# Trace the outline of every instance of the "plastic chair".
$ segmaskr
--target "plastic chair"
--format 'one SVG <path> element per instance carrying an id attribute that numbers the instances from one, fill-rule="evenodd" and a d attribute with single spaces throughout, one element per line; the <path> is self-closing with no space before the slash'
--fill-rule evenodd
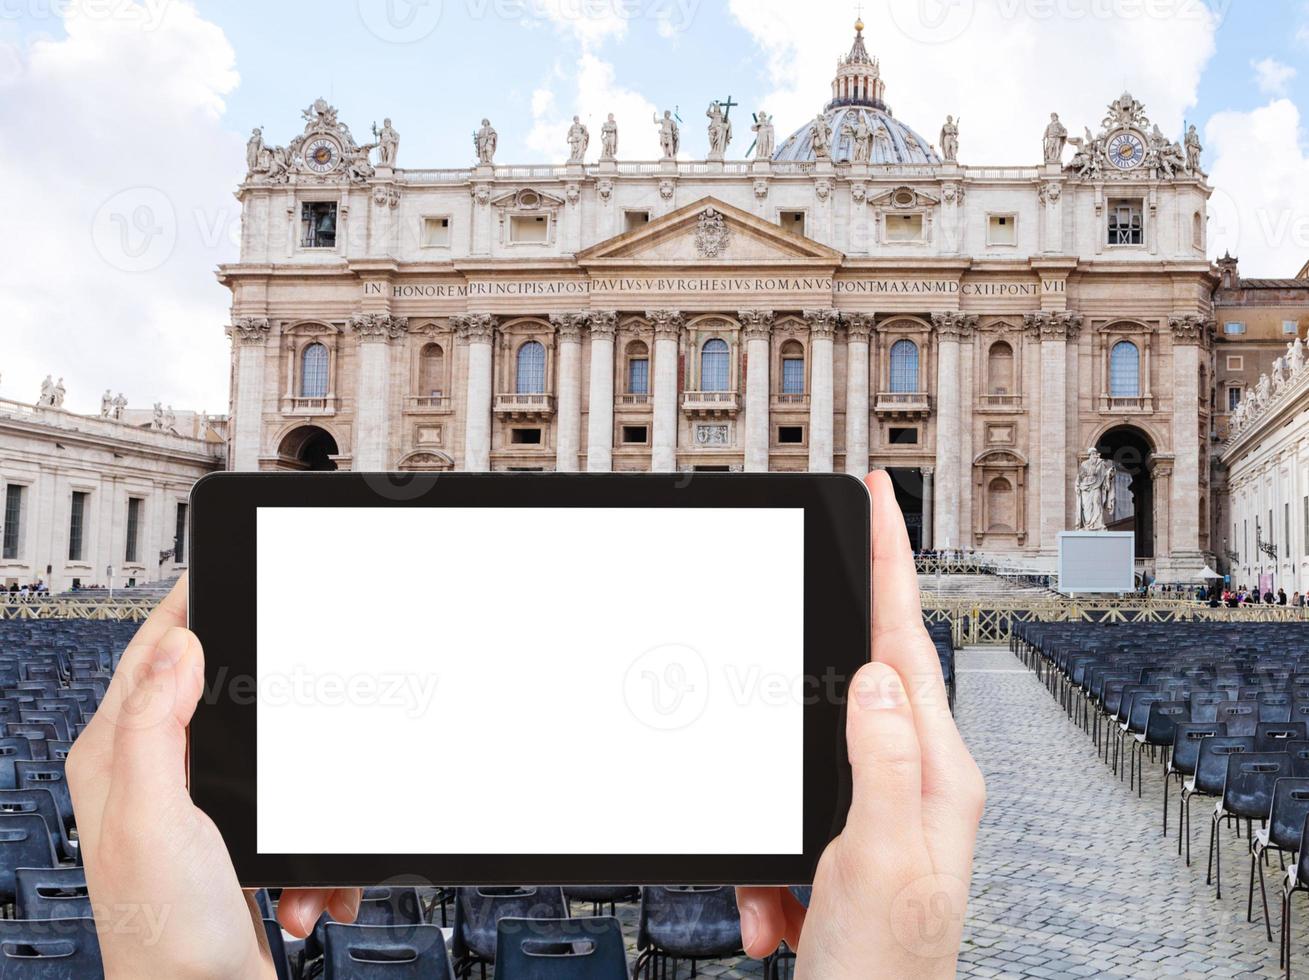
<path id="1" fill-rule="evenodd" d="M 1257 866 L 1260 882 L 1263 911 L 1268 939 L 1272 939 L 1263 862 L 1264 853 L 1269 849 L 1275 849 L 1282 853 L 1293 853 L 1299 845 L 1301 831 L 1309 814 L 1309 778 L 1279 778 L 1275 785 L 1271 809 L 1267 826 L 1257 830 L 1251 840 L 1250 846 L 1253 864 Z M 1252 919 L 1252 900 L 1248 905 L 1247 920 Z"/>
<path id="2" fill-rule="evenodd" d="M 83 867 L 67 868 L 19 868 L 15 870 L 16 894 L 16 917 L 20 919 L 73 919 L 92 918 L 93 915 Z"/>
<path id="3" fill-rule="evenodd" d="M 263 923 L 271 955 L 278 980 L 292 980 L 291 968 L 287 954 L 283 933 L 279 922 L 274 918 L 264 917 Z"/>
<path id="4" fill-rule="evenodd" d="M 0 904 L 14 904 L 16 897 L 15 869 L 20 868 L 55 868 L 57 864 L 49 832 L 43 819 L 35 814 L 0 814 Z"/>
<path id="5" fill-rule="evenodd" d="M 1279 953 L 1279 965 L 1285 965 L 1287 978 L 1291 976 L 1291 898 L 1296 892 L 1309 890 L 1309 818 L 1306 818 L 1305 824 L 1301 827 L 1296 860 L 1287 870 L 1282 886 L 1282 908 L 1281 939 Z"/>
<path id="6" fill-rule="evenodd" d="M 613 916 L 556 919 L 533 919 L 501 918 L 497 925 L 497 947 L 495 969 L 497 980 L 627 980 L 628 963 L 620 923 Z"/>
<path id="7" fill-rule="evenodd" d="M 454 975 L 441 928 L 433 925 L 369 926 L 352 925 L 332 922 L 325 926 L 325 951 L 324 980 L 451 980 Z"/>
<path id="8" fill-rule="evenodd" d="M 1140 798 L 1142 791 L 1145 748 L 1150 747 L 1152 759 L 1156 748 L 1163 748 L 1166 755 L 1171 748 L 1176 728 L 1179 723 L 1184 723 L 1189 716 L 1189 704 L 1182 700 L 1144 700 L 1133 705 L 1132 717 L 1129 721 L 1129 731 L 1134 735 L 1130 759 L 1132 772 L 1129 782 L 1129 788 L 1134 784 Z"/>
<path id="9" fill-rule="evenodd" d="M 1216 720 L 1225 723 L 1229 736 L 1254 736 L 1259 719 L 1258 712 L 1258 703 L 1251 701 L 1237 701 L 1219 705 L 1216 710 Z"/>
<path id="10" fill-rule="evenodd" d="M 479 965 L 484 977 L 486 965 L 495 963 L 497 943 L 497 924 L 501 918 L 567 919 L 567 909 L 562 889 L 558 887 L 529 886 L 525 887 L 463 887 L 458 889 L 455 904 L 455 917 L 452 946 L 453 962 L 458 976 L 469 977 L 473 965 Z"/>
<path id="11" fill-rule="evenodd" d="M 94 920 L 87 918 L 72 920 L 0 920 L 0 977 L 12 977 L 24 980 L 90 980 L 104 975 L 103 967 Z"/>
<path id="12" fill-rule="evenodd" d="M 687 886 L 683 887 L 647 887 L 643 889 L 637 943 L 639 954 L 633 972 L 634 979 L 644 967 L 647 977 L 653 977 L 657 959 L 663 968 L 672 959 L 674 972 L 680 959 L 690 960 L 694 974 L 697 961 L 743 954 L 740 932 L 740 923 L 734 888 L 727 886 L 707 887 Z"/>
<path id="13" fill-rule="evenodd" d="M 1207 723 L 1175 723 L 1173 743 L 1165 767 L 1163 801 L 1163 833 L 1167 835 L 1168 792 L 1171 779 L 1175 776 L 1179 782 L 1194 774 L 1201 742 L 1204 738 L 1226 734 L 1225 725 L 1211 721 Z M 1178 847 L 1181 854 L 1180 826 Z M 1179 822 L 1183 814 L 1179 803 Z M 1194 715 L 1194 703 L 1192 703 L 1192 715 Z"/>
<path id="14" fill-rule="evenodd" d="M 45 820 L 54 848 L 65 860 L 80 863 L 80 852 L 78 844 L 69 837 L 57 810 L 53 796 L 47 789 L 10 789 L 0 791 L 0 814 L 13 814 L 36 813 Z"/>
<path id="15" fill-rule="evenodd" d="M 1190 855 L 1190 841 L 1189 822 L 1191 797 L 1196 795 L 1218 797 L 1222 794 L 1227 771 L 1227 756 L 1235 754 L 1252 753 L 1254 749 L 1254 736 L 1226 736 L 1210 736 L 1201 740 L 1194 775 L 1183 784 L 1180 803 L 1182 811 L 1179 815 L 1179 853 L 1181 836 L 1185 831 L 1186 841 L 1186 862 L 1189 867 Z"/>
<path id="16" fill-rule="evenodd" d="M 1275 783 L 1278 779 L 1292 776 L 1292 763 L 1289 755 L 1283 752 L 1249 752 L 1229 755 L 1221 797 L 1215 806 L 1211 819 L 1210 845 L 1206 884 L 1210 883 L 1209 868 L 1213 868 L 1217 899 L 1221 899 L 1221 843 L 1217 838 L 1219 822 L 1228 818 L 1245 819 L 1247 823 L 1247 836 L 1252 837 L 1251 824 L 1254 819 L 1267 820 L 1271 809 Z M 1255 869 L 1252 864 L 1250 871 L 1250 895 L 1252 900 Z"/>
<path id="17" fill-rule="evenodd" d="M 416 888 L 380 886 L 363 889 L 358 911 L 353 924 L 364 926 L 410 926 L 425 923 L 424 911 Z M 330 915 L 323 913 L 306 939 L 303 948 L 303 960 L 307 964 L 324 956 L 325 948 L 324 930 L 326 925 L 334 921 Z"/>
<path id="18" fill-rule="evenodd" d="M 17 789 L 44 789 L 49 791 L 53 798 L 65 832 L 75 824 L 71 796 L 66 779 L 64 762 L 55 760 L 35 761 L 21 761 L 14 762 Z"/>
<path id="19" fill-rule="evenodd" d="M 1304 722 L 1261 722 L 1256 726 L 1256 752 L 1271 752 L 1282 751 L 1289 742 L 1306 740 L 1309 736 Z"/>
<path id="20" fill-rule="evenodd" d="M 615 903 L 638 900 L 640 896 L 640 888 L 636 886 L 583 886 L 571 885 L 563 887 L 565 899 L 569 906 L 574 902 L 591 903 L 594 916 L 601 916 L 603 905 L 610 904 L 610 915 L 614 914 Z"/>

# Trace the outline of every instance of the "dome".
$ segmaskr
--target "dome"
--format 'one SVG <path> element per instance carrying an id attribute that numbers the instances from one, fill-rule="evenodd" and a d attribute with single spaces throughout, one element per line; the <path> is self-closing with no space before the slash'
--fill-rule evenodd
<path id="1" fill-rule="evenodd" d="M 928 141 L 911 128 L 895 119 L 884 100 L 885 85 L 881 78 L 879 62 L 869 55 L 864 42 L 863 23 L 861 19 L 855 23 L 856 34 L 850 52 L 838 60 L 836 73 L 832 85 L 832 98 L 825 107 L 823 116 L 830 131 L 831 157 L 834 162 L 849 162 L 854 156 L 854 132 L 865 123 L 871 136 L 869 163 L 874 164 L 940 164 L 940 159 Z M 814 161 L 813 140 L 816 119 L 808 122 L 779 145 L 771 158 L 775 161 Z"/>

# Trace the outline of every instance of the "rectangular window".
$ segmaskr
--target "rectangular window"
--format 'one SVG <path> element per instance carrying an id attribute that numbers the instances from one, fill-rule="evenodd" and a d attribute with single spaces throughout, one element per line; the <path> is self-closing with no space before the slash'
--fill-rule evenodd
<path id="1" fill-rule="evenodd" d="M 911 215 L 888 215 L 885 220 L 886 230 L 886 238 L 888 242 L 901 242 L 922 241 L 924 225 L 921 213 Z"/>
<path id="2" fill-rule="evenodd" d="M 987 245 L 1011 246 L 1017 244 L 1016 231 L 1016 216 L 1009 214 L 1003 215 L 989 215 L 987 227 Z"/>
<path id="3" fill-rule="evenodd" d="M 142 498 L 129 498 L 127 515 L 126 532 L 125 561 L 129 563 L 135 563 L 139 561 L 139 547 L 140 515 Z"/>
<path id="4" fill-rule="evenodd" d="M 1283 334 L 1288 335 L 1298 335 L 1298 320 L 1284 320 L 1282 326 Z"/>
<path id="5" fill-rule="evenodd" d="M 778 426 L 777 442 L 780 444 L 802 444 L 804 440 L 804 430 L 802 426 Z"/>
<path id="6" fill-rule="evenodd" d="M 510 217 L 510 242 L 514 244 L 543 244 L 548 241 L 549 231 L 549 218 L 545 215 L 516 215 Z"/>
<path id="7" fill-rule="evenodd" d="M 628 393 L 644 395 L 649 394 L 649 358 L 631 358 L 628 362 Z"/>
<path id="8" fill-rule="evenodd" d="M 301 210 L 301 247 L 306 248 L 334 248 L 336 243 L 337 204 L 333 202 L 303 202 Z"/>
<path id="9" fill-rule="evenodd" d="M 1227 390 L 1227 409 L 1229 413 L 1233 412 L 1240 403 L 1242 396 L 1242 390 L 1238 387 L 1229 387 Z"/>
<path id="10" fill-rule="evenodd" d="M 18 559 L 19 549 L 21 537 L 21 525 L 25 487 L 17 484 L 9 484 L 6 490 L 3 535 L 3 549 L 0 553 L 4 559 Z"/>
<path id="11" fill-rule="evenodd" d="M 648 442 L 648 426 L 626 425 L 622 426 L 622 442 L 625 444 L 631 444 L 642 445 Z"/>
<path id="12" fill-rule="evenodd" d="M 445 216 L 423 217 L 422 232 L 422 247 L 448 247 L 450 243 L 450 218 Z"/>
<path id="13" fill-rule="evenodd" d="M 902 427 L 891 427 L 888 434 L 890 443 L 896 445 L 914 445 L 918 444 L 918 429 L 914 427 L 900 428 Z"/>
<path id="14" fill-rule="evenodd" d="M 806 212 L 802 210 L 781 210 L 778 215 L 778 222 L 784 230 L 802 236 L 806 234 Z"/>
<path id="15" fill-rule="evenodd" d="M 1108 231 L 1108 245 L 1143 245 L 1143 213 L 1142 202 L 1138 200 L 1114 200 L 1109 202 Z"/>
<path id="16" fill-rule="evenodd" d="M 800 358 L 784 358 L 781 363 L 782 370 L 781 383 L 781 394 L 803 394 L 805 389 L 804 378 L 804 360 Z"/>
<path id="17" fill-rule="evenodd" d="M 1228 321 L 1224 323 L 1224 333 L 1228 335 L 1241 335 L 1246 333 L 1246 326 L 1244 322 L 1238 321 Z"/>
<path id="18" fill-rule="evenodd" d="M 86 502 L 89 495 L 86 491 L 73 491 L 71 496 L 70 511 L 68 561 L 79 562 L 83 560 L 84 525 Z"/>
<path id="19" fill-rule="evenodd" d="M 538 445 L 542 443 L 542 430 L 539 428 L 516 428 L 511 431 L 511 443 L 519 445 Z"/>
<path id="20" fill-rule="evenodd" d="M 173 562 L 178 563 L 185 563 L 186 540 L 188 505 L 184 502 L 178 502 L 176 510 L 174 549 Z"/>
<path id="21" fill-rule="evenodd" d="M 628 210 L 624 212 L 624 232 L 630 232 L 642 227 L 649 223 L 650 219 L 650 212 L 647 210 Z"/>
<path id="22" fill-rule="evenodd" d="M 1226 357 L 1226 369 L 1229 371 L 1243 371 L 1244 367 L 1244 361 L 1243 356 L 1232 356 L 1230 355 Z"/>

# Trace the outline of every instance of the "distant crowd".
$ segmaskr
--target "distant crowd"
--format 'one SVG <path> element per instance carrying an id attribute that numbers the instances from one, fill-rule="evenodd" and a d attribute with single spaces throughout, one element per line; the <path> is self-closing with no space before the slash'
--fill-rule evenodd
<path id="1" fill-rule="evenodd" d="M 27 584 L 11 583 L 7 590 L 10 596 L 22 597 L 48 595 L 49 593 L 49 588 L 42 580 L 38 579 L 35 583 Z M 0 585 L 0 591 L 4 590 Z"/>
<path id="2" fill-rule="evenodd" d="M 1260 604 L 1302 607 L 1309 605 L 1309 594 L 1303 595 L 1296 590 L 1289 598 L 1284 589 L 1280 588 L 1275 592 L 1266 589 L 1261 595 L 1259 589 L 1242 586 L 1235 589 L 1227 589 L 1222 592 L 1221 603 L 1233 609 L 1239 606 Z"/>

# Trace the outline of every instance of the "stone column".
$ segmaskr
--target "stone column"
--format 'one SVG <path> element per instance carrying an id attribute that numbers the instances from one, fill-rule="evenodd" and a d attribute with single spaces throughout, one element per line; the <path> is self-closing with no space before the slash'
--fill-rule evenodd
<path id="1" fill-rule="evenodd" d="M 1040 393 L 1039 428 L 1036 438 L 1042 448 L 1039 472 L 1039 501 L 1037 551 L 1049 555 L 1057 553 L 1059 533 L 1068 529 L 1067 487 L 1071 478 L 1067 440 L 1067 344 L 1070 336 L 1075 339 L 1080 331 L 1082 317 L 1076 313 L 1043 311 L 1025 316 L 1025 328 L 1032 337 L 1040 341 Z"/>
<path id="2" fill-rule="evenodd" d="M 675 472 L 677 467 L 678 395 L 678 359 L 680 333 L 684 323 L 684 316 L 680 312 L 669 310 L 647 311 L 647 317 L 653 326 L 655 335 L 654 352 L 654 390 L 651 472 Z"/>
<path id="3" fill-rule="evenodd" d="M 556 468 L 557 472 L 576 472 L 579 468 L 581 416 L 581 332 L 586 320 L 586 314 L 581 312 L 550 314 L 550 320 L 556 329 L 558 360 Z"/>
<path id="4" fill-rule="evenodd" d="M 450 319 L 459 335 L 467 343 L 467 369 L 465 415 L 465 439 L 463 469 L 470 472 L 487 472 L 490 468 L 492 389 L 492 346 L 497 320 L 491 314 L 458 314 Z"/>
<path id="5" fill-rule="evenodd" d="M 1172 565 L 1171 533 L 1172 525 L 1171 514 L 1176 508 L 1172 507 L 1171 492 L 1174 484 L 1173 477 L 1176 460 L 1174 456 L 1162 454 L 1152 454 L 1147 463 L 1152 478 L 1154 502 L 1154 511 L 1152 516 L 1153 548 L 1156 578 L 1163 572 L 1171 571 Z M 1193 495 L 1184 501 L 1185 506 L 1198 507 Z M 1250 524 L 1252 537 L 1254 532 L 1254 521 Z"/>
<path id="6" fill-rule="evenodd" d="M 233 406 L 232 453 L 231 466 L 235 471 L 253 471 L 258 469 L 258 461 L 262 453 L 261 442 L 265 355 L 265 346 L 272 326 L 266 317 L 236 317 L 226 332 L 237 349 L 235 387 Z"/>
<path id="7" fill-rule="evenodd" d="M 834 440 L 834 380 L 833 375 L 834 337 L 839 315 L 835 309 L 804 310 L 804 316 L 810 328 L 810 410 L 808 470 L 812 472 L 829 473 L 833 471 Z"/>
<path id="8" fill-rule="evenodd" d="M 770 335 L 774 316 L 771 311 L 755 310 L 743 310 L 738 313 L 746 345 L 745 439 L 744 469 L 748 472 L 767 472 L 769 468 Z"/>
<path id="9" fill-rule="evenodd" d="M 389 446 L 389 365 L 390 341 L 407 333 L 408 318 L 373 312 L 352 314 L 348 324 L 358 339 L 353 456 L 352 469 L 370 473 L 388 469 L 387 453 Z"/>
<path id="10" fill-rule="evenodd" d="M 1197 417 L 1199 401 L 1199 374 L 1201 359 L 1213 330 L 1213 323 L 1200 315 L 1170 316 L 1173 370 L 1172 385 L 1173 413 L 1172 446 L 1175 462 L 1171 486 L 1169 539 L 1175 573 L 1197 571 L 1204 565 L 1200 547 L 1199 506 L 1201 436 Z M 1285 548 L 1284 532 L 1271 538 Z M 1280 510 L 1274 518 L 1281 522 Z"/>
<path id="11" fill-rule="evenodd" d="M 872 314 L 854 314 L 847 323 L 846 426 L 846 473 L 862 478 L 867 474 L 869 459 L 869 340 L 874 318 Z"/>
<path id="12" fill-rule="evenodd" d="M 938 339 L 935 419 L 937 492 L 934 501 L 934 544 L 941 549 L 959 549 L 965 546 L 961 538 L 960 509 L 962 505 L 962 482 L 964 478 L 961 432 L 960 344 L 965 335 L 970 336 L 976 325 L 977 317 L 954 312 L 933 314 L 932 321 Z"/>
<path id="13" fill-rule="evenodd" d="M 614 341 L 617 319 L 616 311 L 598 311 L 588 314 L 591 343 L 589 368 L 590 384 L 589 396 L 587 472 L 609 472 L 612 468 L 614 383 Z"/>
<path id="14" fill-rule="evenodd" d="M 928 466 L 921 469 L 923 490 L 922 505 L 922 533 L 921 550 L 928 551 L 934 548 L 933 538 L 934 524 L 934 467 Z"/>

